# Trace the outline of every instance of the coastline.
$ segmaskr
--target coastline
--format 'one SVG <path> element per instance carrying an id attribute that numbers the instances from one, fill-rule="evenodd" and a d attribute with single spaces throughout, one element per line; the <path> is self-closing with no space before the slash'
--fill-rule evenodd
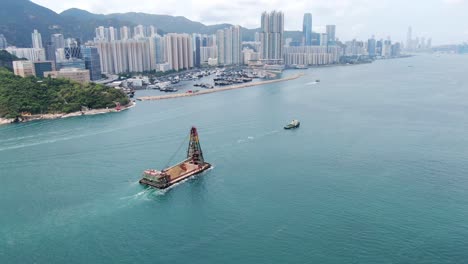
<path id="1" fill-rule="evenodd" d="M 23 123 L 38 120 L 44 120 L 57 119 L 73 117 L 87 115 L 94 115 L 110 113 L 115 112 L 120 112 L 134 107 L 137 104 L 131 100 L 128 105 L 122 106 L 120 110 L 113 108 L 93 109 L 85 111 L 79 111 L 66 114 L 62 113 L 55 114 L 51 114 L 35 115 L 23 117 L 24 118 L 16 123 Z M 15 119 L 0 118 L 0 125 L 3 125 L 15 123 Z"/>
<path id="2" fill-rule="evenodd" d="M 183 97 L 195 96 L 225 91 L 250 87 L 279 82 L 281 82 L 296 79 L 304 75 L 303 73 L 299 73 L 301 74 L 296 74 L 292 76 L 278 79 L 264 81 L 247 83 L 221 88 L 200 91 L 195 93 L 183 93 L 166 95 L 152 96 L 145 96 L 137 98 L 137 100 L 142 101 L 146 101 L 159 100 L 176 98 Z"/>

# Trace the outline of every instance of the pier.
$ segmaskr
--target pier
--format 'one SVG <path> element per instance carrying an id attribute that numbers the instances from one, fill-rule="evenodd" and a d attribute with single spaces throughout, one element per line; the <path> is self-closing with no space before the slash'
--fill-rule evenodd
<path id="1" fill-rule="evenodd" d="M 136 100 L 146 101 L 159 100 L 177 98 L 182 97 L 195 96 L 207 94 L 224 91 L 245 88 L 255 86 L 280 82 L 296 79 L 304 75 L 302 74 L 296 74 L 291 76 L 283 78 L 278 79 L 255 82 L 245 83 L 237 85 L 234 85 L 227 87 L 213 89 L 201 91 L 194 93 L 183 93 L 166 95 L 154 96 L 146 96 L 140 97 Z"/>

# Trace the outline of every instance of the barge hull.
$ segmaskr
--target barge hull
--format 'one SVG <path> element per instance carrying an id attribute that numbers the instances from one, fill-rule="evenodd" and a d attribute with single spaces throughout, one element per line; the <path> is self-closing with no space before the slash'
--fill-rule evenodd
<path id="1" fill-rule="evenodd" d="M 172 180 L 165 185 L 159 185 L 155 182 L 148 180 L 144 178 L 139 181 L 140 184 L 142 184 L 156 188 L 161 189 L 165 189 L 179 182 L 199 174 L 208 169 L 211 168 L 211 164 L 205 162 L 205 163 L 201 168 L 194 170 L 188 172 Z"/>

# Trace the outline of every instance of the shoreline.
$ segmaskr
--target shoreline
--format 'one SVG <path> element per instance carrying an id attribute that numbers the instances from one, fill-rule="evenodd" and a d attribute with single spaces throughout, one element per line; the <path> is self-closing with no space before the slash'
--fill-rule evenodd
<path id="1" fill-rule="evenodd" d="M 238 89 L 268 84 L 296 79 L 304 75 L 305 74 L 301 73 L 297 74 L 287 77 L 278 79 L 262 81 L 258 82 L 245 83 L 222 88 L 213 89 L 200 91 L 195 93 L 183 93 L 166 95 L 150 96 L 145 96 L 137 98 L 137 100 L 142 101 L 151 101 L 156 100 L 171 99 L 175 98 L 195 96 L 230 90 Z"/>
<path id="2" fill-rule="evenodd" d="M 66 114 L 63 113 L 55 114 L 32 115 L 32 116 L 23 117 L 23 120 L 17 122 L 13 119 L 0 118 L 0 125 L 4 125 L 18 123 L 23 123 L 40 120 L 46 120 L 59 119 L 73 117 L 88 115 L 94 115 L 125 111 L 133 107 L 137 104 L 133 101 L 130 101 L 129 105 L 123 106 L 119 111 L 114 108 L 92 109 L 91 110 L 74 112 Z"/>

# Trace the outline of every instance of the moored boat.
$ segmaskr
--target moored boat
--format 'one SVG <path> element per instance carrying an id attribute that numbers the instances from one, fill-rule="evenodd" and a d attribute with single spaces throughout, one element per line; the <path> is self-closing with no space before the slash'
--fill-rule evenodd
<path id="1" fill-rule="evenodd" d="M 211 164 L 205 162 L 199 141 L 197 130 L 194 126 L 191 128 L 189 146 L 187 152 L 187 159 L 175 165 L 160 171 L 152 169 L 144 170 L 143 177 L 139 182 L 142 184 L 161 189 L 164 189 L 174 184 L 198 174 L 210 168 Z"/>
<path id="2" fill-rule="evenodd" d="M 291 123 L 290 123 L 283 128 L 285 129 L 289 129 L 298 128 L 300 126 L 300 122 L 297 120 L 292 120 Z"/>

